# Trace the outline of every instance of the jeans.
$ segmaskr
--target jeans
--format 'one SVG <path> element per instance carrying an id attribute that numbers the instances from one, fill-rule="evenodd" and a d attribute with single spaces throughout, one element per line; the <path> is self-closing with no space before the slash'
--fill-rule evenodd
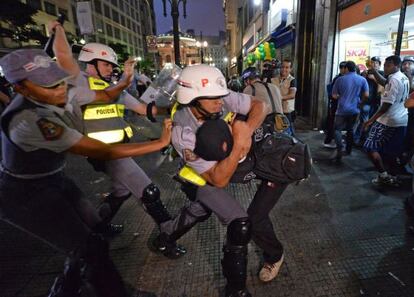
<path id="1" fill-rule="evenodd" d="M 264 261 L 273 264 L 280 260 L 283 254 L 283 247 L 282 245 L 276 236 L 272 222 L 269 216 L 270 212 L 278 201 L 286 188 L 287 184 L 270 183 L 266 181 L 262 181 L 252 201 L 249 206 L 247 211 L 252 224 L 252 239 L 263 251 Z"/>
<path id="2" fill-rule="evenodd" d="M 354 132 L 354 142 L 358 144 L 364 141 L 367 133 L 363 130 L 363 125 L 370 117 L 371 106 L 366 104 L 361 107 L 363 108 L 360 108 L 360 112 Z"/>
<path id="3" fill-rule="evenodd" d="M 293 136 L 295 136 L 294 121 L 296 116 L 295 115 L 295 111 L 288 113 L 284 113 L 284 114 L 288 119 L 290 123 L 290 127 L 286 130 L 286 134 Z"/>
<path id="4" fill-rule="evenodd" d="M 353 130 L 358 114 L 355 114 L 351 115 L 336 115 L 335 118 L 335 140 L 337 148 L 338 153 L 341 154 L 342 152 L 343 147 L 342 142 L 342 132 L 344 129 L 347 133 L 346 134 L 346 150 L 349 154 L 351 152 L 353 143 Z"/>

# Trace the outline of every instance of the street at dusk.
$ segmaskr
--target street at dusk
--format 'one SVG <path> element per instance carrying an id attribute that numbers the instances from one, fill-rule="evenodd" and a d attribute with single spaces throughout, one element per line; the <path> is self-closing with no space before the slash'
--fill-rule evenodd
<path id="1" fill-rule="evenodd" d="M 90 0 L 2 0 L 0 10 L 0 297 L 249 297 L 414 296 L 414 0 L 329 0 L 325 1 L 285 0 Z"/>

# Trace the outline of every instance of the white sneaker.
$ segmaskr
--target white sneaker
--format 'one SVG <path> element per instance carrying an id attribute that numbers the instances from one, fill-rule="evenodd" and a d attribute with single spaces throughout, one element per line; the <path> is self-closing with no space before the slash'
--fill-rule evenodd
<path id="1" fill-rule="evenodd" d="M 384 177 L 383 177 L 380 175 L 379 175 L 371 181 L 375 185 L 379 185 L 394 186 L 398 186 L 400 185 L 398 181 L 396 176 L 388 175 Z"/>
<path id="2" fill-rule="evenodd" d="M 336 144 L 334 143 L 325 143 L 324 142 L 323 147 L 327 148 L 334 149 L 336 148 Z"/>
<path id="3" fill-rule="evenodd" d="M 275 278 L 278 274 L 282 264 L 284 260 L 284 255 L 282 255 L 281 259 L 277 262 L 273 264 L 270 264 L 265 262 L 259 274 L 259 279 L 264 282 L 268 282 Z"/>

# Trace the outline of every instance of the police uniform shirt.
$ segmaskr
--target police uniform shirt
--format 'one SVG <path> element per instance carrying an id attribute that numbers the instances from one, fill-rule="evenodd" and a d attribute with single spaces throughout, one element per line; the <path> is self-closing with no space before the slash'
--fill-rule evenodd
<path id="1" fill-rule="evenodd" d="M 33 101 L 39 108 L 21 111 L 14 116 L 9 125 L 9 134 L 12 141 L 23 150 L 27 152 L 33 151 L 39 149 L 47 149 L 57 153 L 66 151 L 78 142 L 83 137 L 82 130 L 82 116 L 80 108 L 76 101 L 68 100 L 64 108 L 46 104 L 43 104 Z M 76 93 L 80 91 L 75 87 L 79 81 L 79 77 L 68 80 L 70 87 L 68 91 L 68 98 L 70 93 Z M 92 102 L 95 98 L 95 92 L 94 91 L 84 92 L 82 97 L 84 102 Z"/>
<path id="2" fill-rule="evenodd" d="M 91 102 L 87 99 L 85 103 L 84 93 L 87 92 L 91 92 L 89 85 L 88 79 L 88 74 L 87 74 L 83 72 L 79 77 L 77 86 L 78 86 L 77 90 L 68 97 L 72 100 L 76 100 L 80 106 L 82 106 L 90 103 Z M 126 91 L 123 91 L 120 96 L 119 100 L 114 100 L 119 104 L 124 104 L 127 109 L 134 110 L 139 106 L 144 104 L 141 103 L 134 97 Z"/>
<path id="3" fill-rule="evenodd" d="M 275 108 L 275 110 L 271 112 L 283 113 L 282 102 L 282 98 L 280 90 L 274 85 L 270 83 L 269 83 L 267 84 L 272 95 Z M 267 105 L 268 105 L 272 108 L 273 108 L 271 102 L 270 103 L 271 98 L 270 98 L 266 88 L 262 83 L 254 83 L 255 93 L 254 97 L 262 101 Z M 248 85 L 244 90 L 243 93 L 250 95 L 253 95 L 253 90 L 252 86 Z"/>
<path id="4" fill-rule="evenodd" d="M 201 174 L 207 171 L 217 163 L 216 161 L 207 161 L 197 156 L 193 151 L 195 147 L 197 129 L 202 125 L 203 121 L 198 121 L 192 113 L 189 107 L 184 107 L 176 112 L 174 116 L 174 123 L 172 131 L 172 144 L 185 163 L 195 170 L 197 173 Z M 251 104 L 251 97 L 245 94 L 230 91 L 229 95 L 223 98 L 224 102 L 224 112 L 233 112 L 245 115 L 249 112 Z"/>

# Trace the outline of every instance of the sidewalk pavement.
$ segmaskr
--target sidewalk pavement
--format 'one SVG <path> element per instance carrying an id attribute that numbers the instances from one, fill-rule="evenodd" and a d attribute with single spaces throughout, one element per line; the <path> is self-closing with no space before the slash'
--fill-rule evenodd
<path id="1" fill-rule="evenodd" d="M 314 170 L 310 179 L 298 185 L 290 185 L 271 214 L 277 235 L 285 246 L 285 261 L 278 277 L 270 283 L 262 284 L 257 277 L 261 264 L 260 252 L 253 242 L 249 246 L 248 287 L 254 297 L 293 296 L 414 296 L 414 234 L 406 231 L 412 220 L 406 216 L 403 206 L 403 199 L 411 193 L 408 185 L 402 188 L 378 188 L 370 184 L 375 175 L 374 169 L 364 154 L 356 149 L 351 156 L 344 157 L 343 165 L 336 165 L 326 159 L 334 155 L 334 151 L 322 148 L 323 135 L 317 131 L 299 132 L 299 137 L 310 144 L 314 159 Z M 214 215 L 207 221 L 199 224 L 179 241 L 189 251 L 183 258 L 173 261 L 151 252 L 148 247 L 149 240 L 155 237 L 158 231 L 149 216 L 145 214 L 136 199 L 128 199 L 113 221 L 125 223 L 125 232 L 111 241 L 111 254 L 129 287 L 155 292 L 160 297 L 222 297 L 225 282 L 221 272 L 220 260 L 222 244 L 225 237 L 225 227 L 221 226 Z M 0 297 L 27 297 L 44 296 L 57 274 L 61 272 L 64 256 L 54 251 L 43 243 L 0 221 Z M 74 178 L 88 197 L 98 204 L 102 194 L 108 191 L 107 178 L 91 169 L 81 157 L 69 157 L 68 174 Z M 187 201 L 172 177 L 177 166 L 175 162 L 164 162 L 158 170 L 152 170 L 154 182 L 158 184 L 167 207 L 174 213 Z M 253 196 L 255 184 L 243 185 L 230 185 L 228 189 L 246 208 Z M 148 157 L 136 159 L 145 168 L 150 168 L 160 159 L 158 153 Z"/>

